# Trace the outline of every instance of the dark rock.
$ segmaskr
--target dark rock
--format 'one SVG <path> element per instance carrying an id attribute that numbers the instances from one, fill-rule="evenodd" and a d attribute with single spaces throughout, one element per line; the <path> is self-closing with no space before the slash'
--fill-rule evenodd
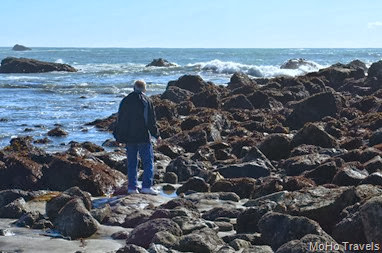
<path id="1" fill-rule="evenodd" d="M 306 171 L 303 175 L 308 178 L 312 179 L 315 183 L 319 185 L 331 183 L 334 177 L 338 170 L 337 165 L 334 161 L 332 161 L 323 164 L 310 171 Z"/>
<path id="2" fill-rule="evenodd" d="M 315 182 L 314 181 L 303 176 L 293 176 L 291 177 L 289 176 L 284 179 L 283 189 L 289 191 L 295 191 L 300 190 L 304 188 L 314 187 L 315 186 Z"/>
<path id="3" fill-rule="evenodd" d="M 51 220 L 55 220 L 60 210 L 71 200 L 75 198 L 80 198 L 82 201 L 84 205 L 87 210 L 91 210 L 92 204 L 91 200 L 91 196 L 88 192 L 81 191 L 79 187 L 73 187 L 68 189 L 59 195 L 53 198 L 46 203 L 46 214 Z"/>
<path id="4" fill-rule="evenodd" d="M 218 227 L 219 232 L 226 232 L 231 231 L 235 228 L 233 228 L 233 224 L 229 222 L 221 221 L 216 221 L 214 222 Z"/>
<path id="5" fill-rule="evenodd" d="M 368 69 L 365 63 L 357 59 L 355 60 L 354 60 L 344 66 L 348 66 L 350 68 L 355 68 L 353 69 L 359 68 L 363 70 L 365 73 Z"/>
<path id="6" fill-rule="evenodd" d="M 309 234 L 304 236 L 298 240 L 293 240 L 286 243 L 279 247 L 276 253 L 307 253 L 315 252 L 338 253 L 344 253 L 344 247 L 328 235 L 323 235 Z M 323 246 L 320 245 L 325 245 Z"/>
<path id="7" fill-rule="evenodd" d="M 224 243 L 218 236 L 215 231 L 210 229 L 206 228 L 194 232 L 194 233 L 189 234 L 181 237 L 179 243 L 179 250 L 183 252 L 192 251 L 190 252 L 206 253 L 210 253 L 214 252 L 224 245 Z"/>
<path id="8" fill-rule="evenodd" d="M 155 111 L 156 117 L 158 120 L 171 120 L 177 116 L 176 106 L 175 103 L 172 102 L 168 100 L 161 100 L 160 103 L 156 103 L 156 102 L 154 99 L 153 102 L 155 107 Z"/>
<path id="9" fill-rule="evenodd" d="M 0 207 L 0 217 L 2 218 L 17 219 L 21 217 L 25 212 L 26 214 L 26 208 L 25 204 L 26 204 L 25 200 L 23 198 L 19 198 L 2 207 Z"/>
<path id="10" fill-rule="evenodd" d="M 177 66 L 177 65 L 170 62 L 162 58 L 157 58 L 159 59 L 153 59 L 153 61 L 145 66 L 148 67 L 153 66 L 158 67 L 168 67 Z"/>
<path id="11" fill-rule="evenodd" d="M 302 144 L 307 144 L 324 147 L 325 148 L 332 148 L 337 146 L 336 141 L 336 139 L 323 130 L 315 124 L 311 123 L 308 123 L 301 129 L 297 133 L 292 140 L 292 145 L 294 146 L 298 146 Z"/>
<path id="12" fill-rule="evenodd" d="M 255 189 L 256 181 L 255 179 L 243 177 L 243 178 L 222 179 L 214 183 L 211 188 L 211 192 L 233 192 L 237 194 L 240 198 L 249 198 Z"/>
<path id="13" fill-rule="evenodd" d="M 184 149 L 178 146 L 172 144 L 166 143 L 168 142 L 164 142 L 160 144 L 156 149 L 163 154 L 171 158 L 172 159 L 174 159 L 179 156 L 184 152 Z"/>
<path id="14" fill-rule="evenodd" d="M 289 215 L 279 213 L 269 212 L 263 216 L 260 220 L 258 224 L 260 231 L 261 231 L 263 240 L 274 249 L 278 248 L 285 243 L 293 240 L 300 239 L 304 236 L 308 234 L 322 235 L 326 235 L 317 222 L 304 217 L 291 216 Z"/>
<path id="15" fill-rule="evenodd" d="M 54 63 L 47 62 L 24 58 L 7 57 L 1 61 L 0 73 L 37 73 L 57 71 L 76 72 L 78 71 L 76 69 L 66 64 Z"/>
<path id="16" fill-rule="evenodd" d="M 38 144 L 47 144 L 52 142 L 49 138 L 45 137 L 44 138 L 35 140 L 33 143 Z"/>
<path id="17" fill-rule="evenodd" d="M 251 247 L 252 246 L 250 242 L 240 239 L 236 239 L 232 241 L 228 244 L 237 251 L 242 249 L 246 249 Z"/>
<path id="18" fill-rule="evenodd" d="M 379 172 L 377 171 L 382 171 L 382 159 L 380 155 L 376 156 L 365 163 L 364 162 L 363 166 L 369 173 Z"/>
<path id="19" fill-rule="evenodd" d="M 350 68 L 347 66 L 339 66 L 334 65 L 332 66 L 327 68 L 321 69 L 317 72 L 310 73 L 306 76 L 314 77 L 312 76 L 321 76 L 325 77 L 327 81 L 327 85 L 335 89 L 337 89 L 343 85 L 345 80 L 350 78 L 354 78 L 356 80 L 364 77 L 365 75 L 364 70 L 360 68 Z"/>
<path id="20" fill-rule="evenodd" d="M 291 176 L 295 176 L 299 175 L 305 171 L 311 170 L 326 162 L 330 157 L 330 156 L 322 154 L 314 153 L 312 154 L 304 155 L 292 157 L 284 161 L 280 164 L 280 167 L 284 168 L 285 171 L 287 175 Z"/>
<path id="21" fill-rule="evenodd" d="M 101 196 L 110 191 L 110 189 L 116 188 L 119 183 L 125 181 L 126 176 L 117 170 L 112 169 L 103 162 L 95 158 L 91 159 L 86 159 L 82 157 L 72 156 L 64 154 L 61 154 L 54 157 L 49 165 L 44 171 L 44 181 L 49 189 L 62 191 L 74 186 L 80 186 L 81 189 L 90 193 L 94 196 Z"/>
<path id="22" fill-rule="evenodd" d="M 246 96 L 239 94 L 240 95 L 235 95 L 227 98 L 222 101 L 222 105 L 223 109 L 227 110 L 238 109 L 247 109 L 251 110 L 255 108 L 253 106 Z"/>
<path id="23" fill-rule="evenodd" d="M 106 219 L 105 218 L 110 216 L 112 211 L 110 206 L 111 205 L 107 204 L 102 207 L 96 208 L 91 210 L 91 215 L 100 223 L 104 223 L 102 222 Z"/>
<path id="24" fill-rule="evenodd" d="M 319 121 L 323 118 L 327 116 L 335 117 L 340 111 L 342 107 L 341 101 L 338 96 L 330 92 L 322 92 L 324 93 L 319 93 L 307 98 L 300 101 L 295 104 L 292 113 L 287 117 L 287 121 L 288 125 L 295 129 L 302 127 L 306 122 L 310 122 Z"/>
<path id="25" fill-rule="evenodd" d="M 266 195 L 272 194 L 283 190 L 283 183 L 282 179 L 276 176 L 277 177 L 267 177 L 262 179 L 261 183 L 260 185 L 260 181 L 258 185 L 256 185 L 252 195 L 251 196 L 252 199 L 260 198 Z"/>
<path id="26" fill-rule="evenodd" d="M 141 224 L 149 220 L 149 219 L 153 213 L 153 211 L 149 210 L 136 210 L 126 215 L 125 219 L 122 225 L 120 226 L 127 228 L 134 228 L 140 224 Z"/>
<path id="27" fill-rule="evenodd" d="M 164 175 L 163 181 L 166 183 L 173 184 L 177 184 L 178 182 L 178 176 L 173 172 L 166 172 Z"/>
<path id="28" fill-rule="evenodd" d="M 161 205 L 160 208 L 167 209 L 174 209 L 180 207 L 193 211 L 198 212 L 198 210 L 197 208 L 192 201 L 185 199 L 181 198 L 183 199 L 176 198 L 169 201 L 168 202 Z"/>
<path id="29" fill-rule="evenodd" d="M 21 45 L 17 44 L 13 46 L 12 50 L 15 51 L 25 51 L 32 50 L 31 48 Z"/>
<path id="30" fill-rule="evenodd" d="M 283 134 L 272 134 L 268 136 L 267 136 L 265 140 L 258 146 L 259 150 L 269 159 L 274 160 L 278 160 L 286 158 L 288 158 L 290 154 L 291 150 L 291 141 L 289 137 Z"/>
<path id="31" fill-rule="evenodd" d="M 87 142 L 84 142 L 78 145 L 83 148 L 84 148 L 90 152 L 92 153 L 105 151 L 106 150 L 102 147 L 95 144 L 91 142 L 85 141 Z"/>
<path id="32" fill-rule="evenodd" d="M 372 146 L 382 143 L 382 129 L 378 129 L 377 131 L 373 132 L 373 133 L 369 139 L 369 146 Z"/>
<path id="33" fill-rule="evenodd" d="M 176 81 L 172 81 L 168 83 L 168 86 L 176 86 L 176 87 L 190 91 L 194 93 L 198 93 L 198 92 L 202 91 L 203 88 L 209 86 L 209 84 L 203 80 L 200 76 L 196 75 L 185 75 L 181 77 Z"/>
<path id="34" fill-rule="evenodd" d="M 251 86 L 256 85 L 256 82 L 249 78 L 248 75 L 245 74 L 241 72 L 236 72 L 231 76 L 230 81 L 226 87 L 232 90 L 243 86 Z"/>
<path id="35" fill-rule="evenodd" d="M 366 179 L 368 175 L 369 175 L 367 171 L 359 168 L 361 164 L 355 163 L 347 163 L 340 169 L 334 177 L 333 180 L 333 184 L 335 184 L 341 186 L 345 186 L 358 185 L 362 180 Z"/>
<path id="36" fill-rule="evenodd" d="M 157 233 L 153 236 L 152 243 L 157 244 L 159 244 L 169 248 L 177 248 L 179 244 L 179 237 L 176 236 L 169 232 L 165 231 L 161 231 Z"/>
<path id="37" fill-rule="evenodd" d="M 238 215 L 237 220 L 237 225 L 236 229 L 237 233 L 252 233 L 259 232 L 258 223 L 262 216 L 267 213 L 270 209 L 264 205 L 264 206 L 255 207 L 249 208 L 244 211 Z"/>
<path id="38" fill-rule="evenodd" d="M 299 59 L 291 59 L 284 63 L 280 66 L 280 69 L 298 69 L 301 67 L 305 67 L 316 68 L 317 66 L 313 63 L 306 60 L 302 58 L 297 58 Z"/>
<path id="39" fill-rule="evenodd" d="M 42 165 L 32 160 L 28 157 L 25 157 L 19 153 L 17 154 L 12 154 L 5 157 L 4 162 L 4 168 L 0 170 L 0 189 L 4 189 L 15 188 L 27 190 L 34 190 L 41 189 L 42 185 L 42 180 L 43 174 L 42 169 Z"/>
<path id="40" fill-rule="evenodd" d="M 0 207 L 2 207 L 9 204 L 10 203 L 19 198 L 23 198 L 26 201 L 32 200 L 34 196 L 32 192 L 16 189 L 7 189 L 9 190 L 4 190 L 0 191 Z"/>
<path id="41" fill-rule="evenodd" d="M 65 204 L 62 208 L 58 213 L 56 218 L 54 222 L 55 227 L 65 236 L 72 238 L 70 239 L 86 238 L 91 236 L 97 231 L 98 227 L 98 223 L 91 215 L 80 198 L 74 198 Z"/>
<path id="42" fill-rule="evenodd" d="M 217 90 L 207 87 L 209 88 L 204 89 L 200 92 L 192 96 L 191 99 L 192 103 L 197 107 L 201 107 L 214 108 L 216 109 L 220 107 L 220 96 Z"/>
<path id="43" fill-rule="evenodd" d="M 133 244 L 129 244 L 119 249 L 118 250 L 116 253 L 147 253 L 149 252 L 145 249 L 139 246 Z"/>
<path id="44" fill-rule="evenodd" d="M 347 215 L 341 221 L 337 223 L 333 229 L 332 235 L 336 240 L 341 242 L 358 243 L 366 243 L 367 241 L 364 234 L 362 221 L 358 211 L 360 206 L 358 202 L 356 205 L 350 206 L 346 208 L 342 211 L 341 215 Z"/>
<path id="45" fill-rule="evenodd" d="M 382 197 L 378 196 L 373 198 L 372 198 L 362 205 L 360 209 L 360 214 L 363 226 L 364 233 L 367 241 L 370 242 L 382 242 L 382 232 L 380 228 L 382 227 Z"/>
<path id="46" fill-rule="evenodd" d="M 366 184 L 377 185 L 382 186 L 382 173 L 380 172 L 375 172 L 371 174 L 370 175 L 360 182 L 360 184 Z"/>
<path id="47" fill-rule="evenodd" d="M 253 245 L 251 248 L 245 249 L 241 252 L 244 253 L 272 253 L 274 252 L 271 247 L 270 247 L 266 245 Z"/>
<path id="48" fill-rule="evenodd" d="M 214 221 L 221 217 L 236 218 L 240 215 L 242 211 L 238 209 L 234 208 L 222 207 L 215 207 L 208 211 L 203 214 L 202 217 L 204 219 Z"/>
<path id="49" fill-rule="evenodd" d="M 68 134 L 69 133 L 59 127 L 57 127 L 51 130 L 46 134 L 49 136 L 56 136 L 58 137 L 63 136 L 67 136 Z"/>
<path id="50" fill-rule="evenodd" d="M 197 177 L 191 177 L 180 187 L 176 190 L 177 194 L 184 193 L 189 191 L 202 192 L 208 192 L 210 188 L 209 184 L 207 184 L 203 178 Z"/>
<path id="51" fill-rule="evenodd" d="M 103 119 L 97 119 L 91 122 L 85 124 L 85 125 L 90 126 L 94 126 L 98 129 L 104 131 L 112 131 L 117 118 L 117 114 L 115 113 L 108 117 Z"/>
<path id="52" fill-rule="evenodd" d="M 129 230 L 122 230 L 117 232 L 116 232 L 111 235 L 111 239 L 112 238 L 115 240 L 126 240 L 130 232 Z"/>
<path id="53" fill-rule="evenodd" d="M 204 178 L 203 175 L 206 175 L 206 171 L 202 168 L 201 168 L 199 164 L 183 156 L 179 156 L 172 161 L 170 163 L 166 168 L 166 172 L 171 172 L 175 173 L 178 177 L 179 181 L 182 182 L 187 180 L 191 177 L 195 176 L 199 176 Z"/>
<path id="54" fill-rule="evenodd" d="M 218 169 L 218 172 L 222 175 L 227 178 L 238 178 L 243 177 L 256 178 L 265 177 L 270 175 L 270 169 L 268 166 L 266 161 L 258 159 L 257 161 L 248 162 L 228 165 L 222 167 Z"/>
<path id="55" fill-rule="evenodd" d="M 175 103 L 180 103 L 189 99 L 193 94 L 193 93 L 185 89 L 182 89 L 178 87 L 174 86 L 167 86 L 166 90 L 162 93 L 161 98 L 162 99 L 167 99 Z"/>
<path id="56" fill-rule="evenodd" d="M 265 243 L 261 240 L 261 234 L 257 233 L 235 233 L 237 234 L 227 235 L 222 237 L 222 238 L 224 241 L 224 242 L 228 243 L 236 239 L 240 239 L 251 242 L 252 245 L 260 245 Z"/>
<path id="57" fill-rule="evenodd" d="M 379 79 L 377 80 L 381 80 L 382 78 L 382 61 L 378 61 L 378 62 L 373 63 L 368 70 L 368 78 L 370 78 L 375 77 Z"/>
<path id="58" fill-rule="evenodd" d="M 178 225 L 174 222 L 169 219 L 153 219 L 155 220 L 150 220 L 144 223 L 139 225 L 132 230 L 126 241 L 127 244 L 134 244 L 146 248 L 148 248 L 154 237 L 156 233 L 162 231 L 166 231 L 176 236 L 182 236 L 182 231 Z"/>

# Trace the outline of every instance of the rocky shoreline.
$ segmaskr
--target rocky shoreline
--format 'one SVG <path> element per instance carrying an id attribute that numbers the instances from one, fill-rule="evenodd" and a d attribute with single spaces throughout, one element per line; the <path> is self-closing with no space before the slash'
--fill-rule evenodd
<path id="1" fill-rule="evenodd" d="M 361 251 L 341 243 L 346 242 L 356 245 L 382 244 L 382 129 L 381 99 L 382 73 L 382 61 L 374 63 L 368 69 L 360 60 L 347 64 L 336 64 L 328 68 L 299 77 L 280 77 L 269 79 L 252 79 L 242 73 L 235 73 L 226 87 L 207 82 L 198 76 L 185 75 L 169 83 L 164 94 L 152 96 L 163 141 L 155 150 L 156 170 L 155 183 L 165 190 L 176 191 L 177 197 L 137 195 L 126 196 L 125 156 L 123 148 L 115 144 L 112 153 L 90 142 L 80 143 L 73 142 L 66 152 L 50 154 L 32 145 L 30 137 L 15 138 L 0 153 L 0 218 L 12 219 L 15 225 L 39 230 L 56 231 L 66 239 L 55 239 L 60 242 L 72 238 L 72 243 L 85 242 L 77 251 L 86 252 L 93 246 L 92 240 L 103 231 L 109 231 L 110 248 L 92 252 L 278 252 L 309 252 L 310 243 L 339 245 L 329 252 Z M 89 123 L 102 131 L 111 131 L 116 114 L 104 119 L 99 119 Z M 1 237 L 6 239 L 0 246 L 0 251 L 18 252 L 12 241 L 18 235 Z M 44 207 L 37 211 L 32 208 L 37 200 Z"/>

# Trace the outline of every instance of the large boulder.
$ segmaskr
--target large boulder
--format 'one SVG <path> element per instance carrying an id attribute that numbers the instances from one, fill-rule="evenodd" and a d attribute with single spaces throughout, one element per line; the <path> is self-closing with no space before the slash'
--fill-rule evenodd
<path id="1" fill-rule="evenodd" d="M 368 70 L 368 78 L 375 77 L 379 79 L 380 80 L 382 80 L 382 60 L 379 61 L 374 63 L 373 63 Z"/>
<path id="2" fill-rule="evenodd" d="M 17 44 L 13 46 L 12 50 L 15 51 L 27 51 L 32 50 L 32 49 L 23 45 Z"/>
<path id="3" fill-rule="evenodd" d="M 265 156 L 271 160 L 278 160 L 286 158 L 288 158 L 290 154 L 291 150 L 291 140 L 287 135 L 283 134 L 271 134 L 262 141 L 258 148 Z"/>
<path id="4" fill-rule="evenodd" d="M 161 98 L 163 99 L 167 99 L 175 103 L 180 103 L 184 101 L 189 100 L 187 99 L 193 95 L 193 93 L 185 89 L 180 88 L 176 86 L 167 86 L 166 90 L 162 93 Z"/>
<path id="5" fill-rule="evenodd" d="M 231 76 L 230 81 L 227 86 L 228 88 L 232 90 L 232 89 L 239 88 L 245 86 L 252 86 L 256 85 L 256 82 L 254 81 L 245 74 L 241 72 L 236 72 Z"/>
<path id="6" fill-rule="evenodd" d="M 158 67 L 168 67 L 177 66 L 177 65 L 170 62 L 165 59 L 161 58 L 157 58 L 159 59 L 153 59 L 151 63 L 147 64 L 146 67 L 153 67 L 151 66 Z"/>
<path id="7" fill-rule="evenodd" d="M 77 72 L 77 70 L 71 66 L 66 64 L 54 63 L 41 61 L 32 59 L 24 58 L 7 57 L 1 61 L 0 73 L 39 73 L 56 71 Z"/>
<path id="8" fill-rule="evenodd" d="M 65 236 L 72 238 L 70 239 L 86 238 L 91 236 L 97 231 L 98 227 L 98 223 L 91 215 L 80 198 L 74 198 L 68 202 L 60 209 L 54 222 L 55 228 L 59 231 Z"/>
<path id="9" fill-rule="evenodd" d="M 300 67 L 315 68 L 317 67 L 314 63 L 306 60 L 302 58 L 297 58 L 299 59 L 291 59 L 287 61 L 280 66 L 280 69 L 299 69 Z"/>
<path id="10" fill-rule="evenodd" d="M 218 168 L 218 172 L 226 178 L 240 178 L 242 177 L 257 178 L 269 176 L 271 171 L 266 161 L 259 159 L 255 161 L 233 164 L 228 165 Z"/>
<path id="11" fill-rule="evenodd" d="M 276 253 L 307 253 L 316 252 L 337 253 L 345 253 L 344 248 L 342 244 L 337 243 L 334 239 L 327 235 L 307 234 L 300 239 L 287 242 L 277 249 Z"/>
<path id="12" fill-rule="evenodd" d="M 369 199 L 365 204 L 361 206 L 360 210 L 360 214 L 363 226 L 364 233 L 366 238 L 368 242 L 382 242 L 382 229 L 381 231 L 382 223 L 382 197 L 380 196 Z"/>
<path id="13" fill-rule="evenodd" d="M 266 206 L 262 206 L 258 206 L 250 208 L 247 209 L 239 214 L 237 218 L 237 225 L 236 229 L 237 233 L 254 233 L 259 232 L 258 223 L 262 216 L 266 214 L 271 209 Z"/>
<path id="14" fill-rule="evenodd" d="M 210 188 L 209 184 L 207 184 L 203 178 L 199 177 L 191 177 L 193 178 L 189 178 L 182 186 L 177 189 L 177 194 L 184 193 L 189 191 L 202 192 L 208 192 Z"/>
<path id="15" fill-rule="evenodd" d="M 146 248 L 148 248 L 154 237 L 156 233 L 162 231 L 166 231 L 176 236 L 182 236 L 182 231 L 176 223 L 169 219 L 163 218 L 158 219 L 153 219 L 139 225 L 132 230 L 128 237 L 126 241 L 127 244 L 134 244 Z"/>
<path id="16" fill-rule="evenodd" d="M 322 92 L 324 93 L 319 93 L 302 100 L 294 104 L 293 112 L 287 117 L 287 124 L 294 129 L 302 127 L 306 122 L 310 122 L 319 121 L 326 116 L 330 116 L 335 117 L 340 111 L 342 106 L 341 101 L 338 96 L 330 92 Z"/>
<path id="17" fill-rule="evenodd" d="M 94 196 L 100 196 L 110 191 L 111 188 L 115 188 L 124 181 L 126 180 L 126 176 L 120 172 L 111 168 L 100 160 L 95 158 L 91 159 L 86 159 L 82 157 L 67 155 L 69 154 L 61 154 L 54 157 L 49 165 L 44 169 L 43 176 L 46 186 L 53 190 L 63 191 L 74 186 L 79 186 L 81 189 L 90 193 Z"/>
<path id="18" fill-rule="evenodd" d="M 46 214 L 52 221 L 56 219 L 60 210 L 70 201 L 76 198 L 80 198 L 83 203 L 86 209 L 90 211 L 92 207 L 91 196 L 88 192 L 81 191 L 79 187 L 75 186 L 75 187 L 70 188 L 65 191 L 59 195 L 53 198 L 47 202 L 45 208 L 46 210 Z"/>
<path id="19" fill-rule="evenodd" d="M 292 140 L 292 145 L 294 146 L 298 146 L 302 144 L 305 144 L 318 146 L 326 148 L 332 148 L 337 146 L 336 139 L 329 134 L 325 131 L 315 124 L 311 123 L 307 123 L 304 127 L 299 130 Z"/>
<path id="20" fill-rule="evenodd" d="M 246 96 L 242 95 L 243 94 L 239 94 L 227 98 L 222 101 L 222 105 L 223 109 L 227 110 L 236 109 L 247 109 L 251 110 L 255 108 L 253 106 Z"/>
<path id="21" fill-rule="evenodd" d="M 198 75 L 185 75 L 181 77 L 176 81 L 170 81 L 168 84 L 168 86 L 176 86 L 176 87 L 190 91 L 194 93 L 198 93 L 198 92 L 202 91 L 203 88 L 209 86 L 210 84 L 206 82 Z"/>
<path id="22" fill-rule="evenodd" d="M 6 205 L 2 207 L 0 207 L 0 218 L 6 218 L 15 219 L 20 218 L 25 212 L 26 214 L 26 204 L 25 200 L 21 197 L 17 199 Z"/>
<path id="23" fill-rule="evenodd" d="M 42 180 L 43 174 L 42 169 L 42 165 L 32 160 L 28 157 L 22 155 L 16 154 L 12 154 L 5 157 L 4 162 L 4 168 L 0 170 L 0 189 L 12 189 L 16 188 L 26 190 L 36 190 L 42 188 Z"/>
<path id="24" fill-rule="evenodd" d="M 326 235 L 326 234 L 319 225 L 318 223 L 305 217 L 292 216 L 290 215 L 273 212 L 269 212 L 262 217 L 259 222 L 258 225 L 262 235 L 262 238 L 266 244 L 271 245 L 273 249 L 277 249 L 282 245 L 292 240 L 297 240 L 308 234 L 322 235 Z"/>
<path id="25" fill-rule="evenodd" d="M 190 234 L 182 236 L 179 242 L 179 247 L 180 251 L 185 252 L 211 253 L 215 252 L 221 247 L 225 244 L 218 236 L 214 230 L 207 228 L 203 228 L 205 229 L 197 230 Z"/>
<path id="26" fill-rule="evenodd" d="M 194 176 L 198 176 L 204 178 L 206 178 L 208 173 L 207 172 L 201 165 L 194 161 L 184 156 L 178 156 L 178 157 L 171 161 L 167 167 L 166 168 L 166 172 L 171 172 L 175 173 L 178 177 L 178 180 L 181 182 L 185 181 Z"/>
<path id="27" fill-rule="evenodd" d="M 252 194 L 255 188 L 256 183 L 256 179 L 245 177 L 241 178 L 237 178 L 223 179 L 219 180 L 213 184 L 211 188 L 211 192 L 233 192 L 237 194 L 240 198 L 249 198 Z"/>

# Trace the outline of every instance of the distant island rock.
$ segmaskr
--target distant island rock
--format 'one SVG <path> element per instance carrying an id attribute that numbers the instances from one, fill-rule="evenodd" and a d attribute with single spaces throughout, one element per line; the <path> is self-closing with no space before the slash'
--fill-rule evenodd
<path id="1" fill-rule="evenodd" d="M 0 73 L 39 73 L 56 71 L 77 72 L 77 69 L 69 65 L 65 64 L 56 63 L 41 61 L 33 59 L 23 58 L 7 57 L 1 61 Z"/>
<path id="2" fill-rule="evenodd" d="M 304 59 L 302 58 L 298 58 L 300 59 L 291 59 L 284 63 L 280 66 L 280 69 L 297 69 L 301 67 L 301 66 L 316 67 L 316 65 L 315 64 Z"/>
<path id="3" fill-rule="evenodd" d="M 145 66 L 148 67 L 154 66 L 157 67 L 168 67 L 177 66 L 177 65 L 166 60 L 162 58 L 157 58 L 159 59 L 154 59 L 152 62 Z"/>
<path id="4" fill-rule="evenodd" d="M 12 50 L 15 51 L 23 51 L 32 50 L 31 48 L 21 45 L 17 44 L 13 46 Z"/>

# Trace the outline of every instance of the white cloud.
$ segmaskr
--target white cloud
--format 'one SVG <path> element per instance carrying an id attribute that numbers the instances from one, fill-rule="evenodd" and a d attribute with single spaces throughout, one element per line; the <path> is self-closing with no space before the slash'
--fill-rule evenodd
<path id="1" fill-rule="evenodd" d="M 377 21 L 375 22 L 369 22 L 368 25 L 369 30 L 370 29 L 378 27 L 382 27 L 382 22 L 381 21 Z"/>

